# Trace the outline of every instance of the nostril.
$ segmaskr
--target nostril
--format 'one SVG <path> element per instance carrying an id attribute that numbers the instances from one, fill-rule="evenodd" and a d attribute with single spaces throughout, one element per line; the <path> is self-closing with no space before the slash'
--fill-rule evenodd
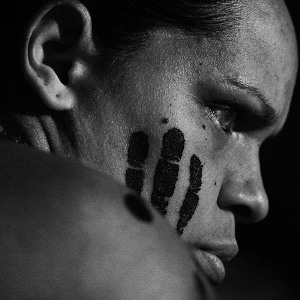
<path id="1" fill-rule="evenodd" d="M 252 222 L 254 216 L 252 210 L 248 206 L 242 205 L 237 205 L 233 207 L 231 207 L 231 212 L 232 210 L 235 216 L 236 221 L 239 222 L 248 223 Z"/>

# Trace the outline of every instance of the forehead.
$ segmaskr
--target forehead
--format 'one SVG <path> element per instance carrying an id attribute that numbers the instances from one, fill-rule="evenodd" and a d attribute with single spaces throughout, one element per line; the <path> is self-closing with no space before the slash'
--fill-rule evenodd
<path id="1" fill-rule="evenodd" d="M 134 63 L 136 70 L 130 74 L 139 74 L 138 78 L 144 78 L 145 82 L 156 82 L 159 86 L 173 74 L 177 75 L 177 89 L 181 89 L 178 85 L 182 85 L 187 77 L 192 77 L 193 82 L 204 83 L 208 86 L 218 85 L 227 79 L 252 87 L 252 91 L 258 91 L 279 116 L 277 130 L 281 128 L 286 118 L 295 82 L 298 64 L 296 40 L 293 25 L 286 7 L 282 1 L 272 0 L 241 0 L 239 25 L 232 31 L 218 38 L 206 38 L 188 35 L 178 31 L 164 29 L 155 31 L 150 42 L 144 51 L 134 58 Z M 147 79 L 144 71 L 146 67 Z"/>
<path id="2" fill-rule="evenodd" d="M 242 2 L 240 13 L 241 13 L 240 25 L 233 31 L 219 39 L 205 39 L 201 38 L 195 42 L 179 39 L 171 48 L 182 49 L 181 57 L 185 57 L 185 63 L 189 60 L 194 62 L 194 68 L 199 70 L 199 78 L 213 84 L 229 81 L 236 82 L 252 87 L 262 95 L 269 103 L 280 117 L 279 128 L 285 121 L 293 91 L 298 66 L 297 47 L 293 25 L 286 7 L 282 1 L 272 0 L 247 0 Z M 163 51 L 171 56 L 174 51 L 167 47 Z M 177 56 L 179 51 L 175 50 Z"/>
<path id="3" fill-rule="evenodd" d="M 287 106 L 285 102 L 290 100 L 296 75 L 298 63 L 297 52 L 297 45 L 293 25 L 286 7 L 283 1 L 277 0 L 269 0 L 265 1 L 253 0 L 249 1 L 243 1 L 246 3 L 242 11 L 242 22 L 236 36 L 236 41 L 230 46 L 235 52 L 235 65 L 236 69 L 240 69 L 240 76 L 245 77 L 245 80 L 249 80 L 265 93 L 267 98 L 271 100 L 280 113 Z M 242 69 L 247 70 L 242 73 Z"/>

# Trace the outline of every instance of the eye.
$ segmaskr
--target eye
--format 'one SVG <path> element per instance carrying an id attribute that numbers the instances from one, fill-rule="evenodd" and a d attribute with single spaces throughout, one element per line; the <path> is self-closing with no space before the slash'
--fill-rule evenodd
<path id="1" fill-rule="evenodd" d="M 228 134 L 231 134 L 235 125 L 236 118 L 236 114 L 232 108 L 225 106 L 212 106 L 208 108 L 208 115 L 211 120 L 215 123 L 215 125 Z"/>

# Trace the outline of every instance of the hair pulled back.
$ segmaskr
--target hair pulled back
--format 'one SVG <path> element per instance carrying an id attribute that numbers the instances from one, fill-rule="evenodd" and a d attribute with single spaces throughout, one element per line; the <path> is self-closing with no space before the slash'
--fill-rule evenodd
<path id="1" fill-rule="evenodd" d="M 236 25 L 239 18 L 238 10 L 239 0 L 108 0 L 80 0 L 86 7 L 92 16 L 93 36 L 96 46 L 104 52 L 106 61 L 111 61 L 116 56 L 125 56 L 129 52 L 135 51 L 143 45 L 150 33 L 160 28 L 178 29 L 188 34 L 206 37 L 220 37 Z M 9 21 L 2 19 L 1 24 L 2 59 L 0 66 L 6 80 L 2 80 L 2 94 L 13 93 L 16 89 L 8 89 L 11 82 L 20 82 L 25 81 L 17 76 L 22 76 L 20 60 L 25 31 L 34 15 L 45 5 L 55 0 L 18 0 L 16 1 L 3 1 L 0 5 L 3 14 L 9 16 Z"/>

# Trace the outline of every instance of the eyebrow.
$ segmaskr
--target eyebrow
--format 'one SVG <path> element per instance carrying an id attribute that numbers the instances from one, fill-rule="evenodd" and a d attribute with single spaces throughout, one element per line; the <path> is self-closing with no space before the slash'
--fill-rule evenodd
<path id="1" fill-rule="evenodd" d="M 263 106 L 263 113 L 261 117 L 263 118 L 267 125 L 267 126 L 271 126 L 279 122 L 279 116 L 278 114 L 273 107 L 269 104 L 270 102 L 261 92 L 258 88 L 251 86 L 248 85 L 237 80 L 233 78 L 228 78 L 227 77 L 226 82 L 240 89 L 245 91 L 258 99 Z"/>

